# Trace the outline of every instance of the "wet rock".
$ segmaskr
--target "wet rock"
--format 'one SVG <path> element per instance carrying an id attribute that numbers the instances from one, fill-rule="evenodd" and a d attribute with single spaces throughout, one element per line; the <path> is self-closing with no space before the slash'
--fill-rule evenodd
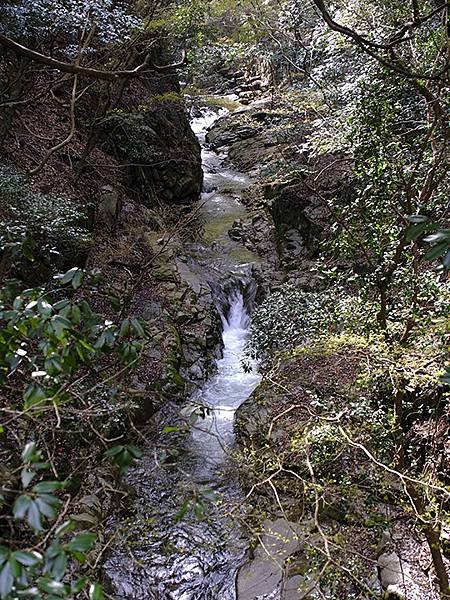
<path id="1" fill-rule="evenodd" d="M 303 537 L 298 524 L 289 522 L 285 519 L 281 518 L 274 521 L 264 522 L 261 543 L 255 550 L 253 560 L 245 565 L 239 570 L 237 578 L 237 600 L 254 600 L 258 597 L 273 593 L 280 587 L 285 572 L 284 565 L 288 558 L 303 548 L 302 537 Z M 292 586 L 298 581 L 294 580 L 290 586 L 291 592 L 295 591 Z"/>
<path id="2" fill-rule="evenodd" d="M 237 123 L 230 126 L 226 121 L 226 124 L 216 126 L 209 131 L 207 135 L 207 142 L 215 149 L 221 148 L 225 146 L 230 146 L 240 141 L 256 136 L 258 132 L 257 128 L 245 124 Z"/>

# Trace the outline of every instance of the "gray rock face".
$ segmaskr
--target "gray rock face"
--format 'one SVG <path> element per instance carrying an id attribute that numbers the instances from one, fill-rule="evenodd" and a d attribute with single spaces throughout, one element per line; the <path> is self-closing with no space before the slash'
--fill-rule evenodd
<path id="1" fill-rule="evenodd" d="M 395 586 L 403 584 L 405 574 L 404 570 L 406 566 L 401 563 L 399 556 L 394 552 L 388 552 L 380 555 L 377 562 L 381 583 L 384 589 L 386 589 L 390 586 Z"/>
<path id="2" fill-rule="evenodd" d="M 299 590 L 305 587 L 305 578 L 301 576 L 286 577 L 287 570 L 285 564 L 289 557 L 301 551 L 303 544 L 302 540 L 303 536 L 298 525 L 281 518 L 274 521 L 267 521 L 264 525 L 264 532 L 261 537 L 261 543 L 255 550 L 253 559 L 239 570 L 237 581 L 237 600 L 255 600 L 261 598 L 267 599 L 278 596 L 278 592 L 283 588 L 283 599 L 288 600 L 294 600 L 299 597 Z"/>

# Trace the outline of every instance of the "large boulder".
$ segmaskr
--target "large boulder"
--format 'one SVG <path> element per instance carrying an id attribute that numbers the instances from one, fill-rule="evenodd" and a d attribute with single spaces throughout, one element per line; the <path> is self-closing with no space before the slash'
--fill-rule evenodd
<path id="1" fill-rule="evenodd" d="M 187 204 L 197 199 L 201 191 L 203 175 L 201 165 L 201 151 L 199 143 L 191 128 L 183 97 L 179 92 L 178 84 L 173 77 L 160 78 L 153 77 L 129 88 L 121 103 L 124 108 L 113 110 L 102 120 L 99 133 L 104 149 L 118 157 L 122 165 L 128 188 L 134 191 L 138 200 L 149 207 L 162 207 L 174 204 L 178 205 Z"/>

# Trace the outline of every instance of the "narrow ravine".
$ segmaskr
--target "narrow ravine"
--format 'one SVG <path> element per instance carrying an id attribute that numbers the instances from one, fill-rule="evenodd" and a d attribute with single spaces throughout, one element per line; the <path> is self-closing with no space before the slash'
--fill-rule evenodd
<path id="1" fill-rule="evenodd" d="M 236 600 L 236 571 L 245 561 L 248 544 L 245 529 L 241 524 L 245 516 L 244 497 L 233 469 L 234 423 L 235 411 L 249 396 L 260 380 L 255 364 L 243 367 L 244 349 L 249 334 L 251 302 L 255 285 L 250 274 L 257 258 L 228 236 L 228 230 L 236 218 L 246 212 L 239 195 L 248 183 L 248 177 L 224 167 L 225 154 L 220 156 L 205 147 L 205 132 L 217 115 L 209 113 L 193 121 L 193 128 L 203 146 L 204 191 L 198 205 L 200 232 L 186 244 L 179 266 L 180 275 L 187 272 L 203 283 L 214 283 L 217 309 L 222 322 L 222 356 L 216 362 L 216 372 L 193 393 L 185 406 L 168 406 L 157 427 L 162 432 L 155 443 L 163 447 L 174 428 L 186 419 L 191 421 L 190 434 L 179 433 L 178 444 L 182 451 L 173 464 L 161 465 L 154 440 L 149 445 L 139 466 L 130 473 L 128 481 L 137 492 L 127 521 L 113 525 L 112 535 L 118 539 L 105 565 L 106 576 L 112 588 L 111 592 L 117 599 L 194 600 Z M 203 415 L 196 420 L 191 418 L 193 413 Z"/>

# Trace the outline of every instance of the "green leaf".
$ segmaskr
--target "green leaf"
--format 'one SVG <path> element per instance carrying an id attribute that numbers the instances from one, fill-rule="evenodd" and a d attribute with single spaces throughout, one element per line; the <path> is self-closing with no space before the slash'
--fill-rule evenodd
<path id="1" fill-rule="evenodd" d="M 78 594 L 85 586 L 87 582 L 87 578 L 86 577 L 82 577 L 77 580 L 72 584 L 71 589 L 72 594 Z"/>
<path id="2" fill-rule="evenodd" d="M 36 474 L 36 472 L 35 471 L 31 471 L 27 469 L 23 469 L 21 472 L 21 479 L 23 488 L 27 488 Z"/>
<path id="3" fill-rule="evenodd" d="M 81 312 L 78 306 L 74 305 L 76 306 L 72 306 L 71 311 L 71 317 L 72 321 L 76 324 L 79 324 L 81 321 Z"/>
<path id="4" fill-rule="evenodd" d="M 22 551 L 16 551 L 12 554 L 16 560 L 23 565 L 28 567 L 37 565 L 38 563 L 42 562 L 43 558 L 42 555 L 35 551 L 26 552 Z"/>
<path id="5" fill-rule="evenodd" d="M 31 502 L 31 497 L 27 495 L 20 495 L 16 500 L 13 507 L 13 514 L 14 518 L 19 519 L 24 519 L 27 512 Z"/>
<path id="6" fill-rule="evenodd" d="M 46 301 L 42 299 L 38 301 L 37 306 L 40 313 L 44 316 L 49 316 L 51 315 L 53 310 L 51 305 Z"/>
<path id="7" fill-rule="evenodd" d="M 92 533 L 83 533 L 76 536 L 69 542 L 68 547 L 69 551 L 82 552 L 87 552 L 91 547 L 96 537 L 96 533 Z"/>
<path id="8" fill-rule="evenodd" d="M 130 320 L 128 319 L 124 319 L 121 325 L 119 332 L 119 336 L 123 337 L 128 335 L 130 331 Z"/>
<path id="9" fill-rule="evenodd" d="M 3 599 L 7 597 L 11 591 L 14 583 L 14 578 L 11 570 L 11 566 L 8 561 L 4 566 L 0 573 L 0 598 Z"/>
<path id="10" fill-rule="evenodd" d="M 211 489 L 205 489 L 201 491 L 201 493 L 202 497 L 211 502 L 215 503 L 219 500 L 220 496 L 220 494 Z"/>
<path id="11" fill-rule="evenodd" d="M 205 513 L 205 505 L 202 503 L 197 501 L 194 506 L 194 513 L 196 517 L 196 518 L 201 519 L 204 517 Z"/>
<path id="12" fill-rule="evenodd" d="M 63 369 L 61 362 L 61 358 L 57 355 L 54 355 L 47 358 L 44 363 L 44 368 L 47 373 L 51 376 L 58 375 Z"/>
<path id="13" fill-rule="evenodd" d="M 450 250 L 447 251 L 449 252 L 447 252 L 442 260 L 442 263 L 445 269 L 450 269 Z"/>
<path id="14" fill-rule="evenodd" d="M 189 502 L 187 499 L 183 504 L 178 512 L 175 516 L 175 522 L 178 522 L 182 520 L 186 515 L 189 509 Z"/>
<path id="15" fill-rule="evenodd" d="M 10 550 L 6 547 L 2 545 L 0 545 L 0 566 L 6 561 L 10 553 Z"/>
<path id="16" fill-rule="evenodd" d="M 424 238 L 424 241 L 433 244 L 443 241 L 450 243 L 450 229 L 442 229 L 431 235 Z"/>
<path id="17" fill-rule="evenodd" d="M 119 454 L 124 450 L 124 446 L 120 445 L 118 445 L 111 448 L 104 452 L 104 456 L 108 458 L 109 458 L 113 457 Z"/>
<path id="18" fill-rule="evenodd" d="M 67 558 L 66 554 L 62 552 L 56 558 L 53 563 L 51 570 L 51 574 L 56 580 L 60 581 L 64 577 L 67 567 Z"/>
<path id="19" fill-rule="evenodd" d="M 57 491 L 63 488 L 63 483 L 58 481 L 43 481 L 33 486 L 32 491 L 39 494 L 45 494 Z"/>
<path id="20" fill-rule="evenodd" d="M 420 223 L 413 225 L 409 227 L 405 235 L 406 242 L 410 242 L 416 239 L 426 231 L 428 227 L 428 223 L 426 222 L 424 223 Z"/>
<path id="21" fill-rule="evenodd" d="M 43 515 L 49 519 L 54 519 L 57 513 L 56 513 L 55 509 L 40 498 L 38 497 L 36 500 L 37 504 L 42 515 Z"/>
<path id="22" fill-rule="evenodd" d="M 67 307 L 70 303 L 68 299 L 64 299 L 60 301 L 59 301 L 53 305 L 54 310 L 58 311 L 63 309 Z"/>
<path id="23" fill-rule="evenodd" d="M 68 532 L 73 530 L 75 526 L 71 519 L 63 523 L 56 528 L 55 532 L 55 536 L 57 537 L 61 537 L 67 533 Z"/>
<path id="24" fill-rule="evenodd" d="M 131 321 L 131 325 L 135 332 L 142 337 L 145 337 L 145 331 L 142 325 L 138 319 L 136 318 L 132 318 Z"/>
<path id="25" fill-rule="evenodd" d="M 65 318 L 60 315 L 56 315 L 52 317 L 51 322 L 51 328 L 58 339 L 61 339 L 63 336 L 65 331 L 71 327 L 71 322 Z"/>
<path id="26" fill-rule="evenodd" d="M 425 257 L 429 260 L 433 260 L 443 255 L 448 249 L 449 245 L 447 241 L 444 241 L 439 243 L 434 246 L 426 253 Z"/>
<path id="27" fill-rule="evenodd" d="M 41 514 L 38 505 L 35 501 L 31 500 L 27 513 L 27 520 L 30 526 L 37 532 L 42 531 L 43 529 L 41 519 Z"/>
<path id="28" fill-rule="evenodd" d="M 45 592 L 54 596 L 61 597 L 65 597 L 67 589 L 65 585 L 59 581 L 51 580 L 41 577 L 38 581 L 39 588 Z"/>
<path id="29" fill-rule="evenodd" d="M 59 279 L 60 283 L 65 284 L 71 282 L 74 277 L 80 269 L 77 267 L 73 267 L 75 268 L 72 268 L 64 274 L 60 274 L 56 276 L 55 275 L 55 279 Z"/>
<path id="30" fill-rule="evenodd" d="M 142 450 L 134 445 L 127 445 L 126 448 L 133 457 L 137 459 L 142 458 L 143 454 Z"/>
<path id="31" fill-rule="evenodd" d="M 166 426 L 162 431 L 162 433 L 169 433 L 176 432 L 180 431 L 180 427 L 176 426 Z"/>
<path id="32" fill-rule="evenodd" d="M 38 385 L 33 383 L 29 385 L 24 395 L 24 408 L 26 409 L 36 405 L 42 404 L 46 400 L 47 396 L 43 389 Z"/>
<path id="33" fill-rule="evenodd" d="M 43 501 L 52 506 L 59 507 L 61 504 L 61 502 L 56 496 L 48 494 L 43 493 L 39 494 L 39 496 Z"/>
<path id="34" fill-rule="evenodd" d="M 34 442 L 31 442 L 27 443 L 21 455 L 23 462 L 31 462 L 34 455 L 35 455 L 36 449 L 36 443 Z"/>
<path id="35" fill-rule="evenodd" d="M 78 289 L 81 285 L 83 281 L 85 273 L 80 269 L 78 269 L 78 270 L 74 275 L 71 282 L 72 286 L 74 289 Z"/>
<path id="36" fill-rule="evenodd" d="M 13 554 L 11 554 L 11 555 L 8 562 L 9 562 L 12 574 L 15 580 L 21 577 L 22 571 L 22 565 L 15 559 Z"/>
<path id="37" fill-rule="evenodd" d="M 90 586 L 89 591 L 89 599 L 92 600 L 104 600 L 104 594 L 103 589 L 101 585 L 97 583 L 95 583 Z"/>

